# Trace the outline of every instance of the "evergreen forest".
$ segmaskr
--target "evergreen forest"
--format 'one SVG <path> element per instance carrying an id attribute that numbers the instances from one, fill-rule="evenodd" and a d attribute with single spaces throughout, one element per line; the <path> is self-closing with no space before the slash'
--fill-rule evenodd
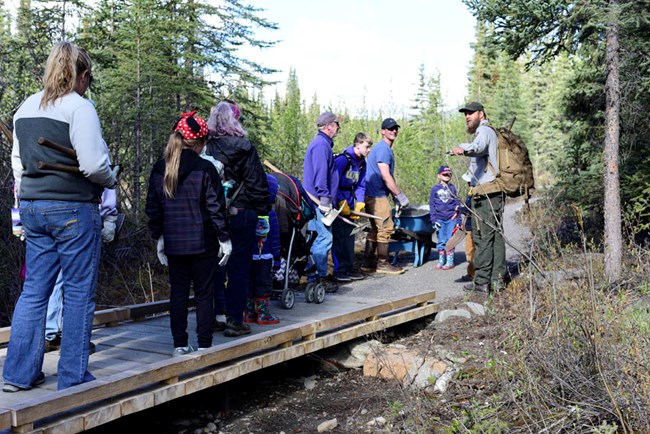
<path id="1" fill-rule="evenodd" d="M 147 237 L 143 206 L 150 168 L 162 155 L 172 124 L 180 112 L 196 110 L 205 118 L 216 101 L 228 97 L 240 102 L 251 141 L 262 157 L 289 173 L 301 177 L 304 151 L 316 132 L 315 119 L 321 111 L 331 110 L 346 117 L 340 134 L 335 141 L 335 153 L 352 143 L 355 134 L 363 130 L 379 141 L 379 126 L 383 117 L 394 116 L 403 127 L 395 147 L 397 180 L 413 203 L 427 203 L 437 166 L 449 163 L 459 175 L 465 171 L 466 159 L 448 157 L 444 151 L 472 138 L 467 135 L 462 114 L 444 107 L 439 76 L 420 69 L 418 89 L 404 113 L 365 112 L 352 114 L 346 107 L 325 107 L 315 97 L 305 98 L 298 84 L 298 72 L 290 68 L 284 93 L 268 94 L 270 69 L 238 53 L 238 46 L 271 47 L 275 41 L 257 38 L 256 29 L 274 30 L 278 25 L 265 19 L 263 9 L 246 0 L 226 0 L 216 3 L 199 0 L 99 0 L 91 5 L 84 1 L 21 0 L 17 11 L 12 11 L 0 0 L 0 122 L 9 131 L 13 114 L 27 96 L 40 90 L 45 61 L 53 43 L 65 38 L 87 49 L 93 60 L 94 82 L 88 96 L 95 102 L 112 159 L 124 167 L 118 194 L 120 211 L 127 214 L 123 237 L 103 264 L 108 277 L 101 285 L 127 287 L 127 295 L 107 294 L 106 305 L 156 299 L 155 276 L 163 273 L 155 263 L 153 242 Z M 579 209 L 581 226 L 597 251 L 607 247 L 607 237 L 606 182 L 609 163 L 615 165 L 615 191 L 620 192 L 620 200 L 614 204 L 624 245 L 646 243 L 650 223 L 650 149 L 641 119 L 650 104 L 650 0 L 531 1 L 462 0 L 477 18 L 473 60 L 467 74 L 467 101 L 481 100 L 493 125 L 506 126 L 516 119 L 512 130 L 526 142 L 536 171 L 536 196 L 549 195 L 560 212 L 557 230 L 575 227 L 575 209 Z M 24 247 L 11 233 L 9 210 L 13 204 L 10 139 L 4 134 L 0 138 L 0 203 L 5 212 L 0 213 L 0 278 L 3 320 L 8 322 L 17 291 Z M 613 119 L 618 126 L 615 158 L 606 152 L 607 135 Z M 617 92 L 608 94 L 611 66 L 616 65 Z M 616 61 L 609 57 L 609 37 L 616 32 Z M 618 112 L 607 112 L 615 101 Z"/>

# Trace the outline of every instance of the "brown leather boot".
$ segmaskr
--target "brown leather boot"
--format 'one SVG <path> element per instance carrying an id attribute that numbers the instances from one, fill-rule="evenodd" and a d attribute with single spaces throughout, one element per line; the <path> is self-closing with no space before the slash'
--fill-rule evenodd
<path id="1" fill-rule="evenodd" d="M 374 241 L 366 240 L 363 263 L 360 270 L 367 272 L 374 272 L 377 266 L 375 252 L 378 244 Z"/>
<path id="2" fill-rule="evenodd" d="M 405 271 L 403 268 L 392 265 L 389 261 L 388 255 L 389 243 L 377 243 L 377 248 L 378 260 L 376 272 L 386 274 L 401 274 Z"/>

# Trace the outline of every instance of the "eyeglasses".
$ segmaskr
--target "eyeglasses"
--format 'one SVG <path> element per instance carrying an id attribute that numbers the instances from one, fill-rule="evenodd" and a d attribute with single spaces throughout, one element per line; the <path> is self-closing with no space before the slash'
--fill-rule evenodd
<path id="1" fill-rule="evenodd" d="M 337 121 L 334 122 L 337 126 L 338 127 L 340 128 L 340 123 Z"/>

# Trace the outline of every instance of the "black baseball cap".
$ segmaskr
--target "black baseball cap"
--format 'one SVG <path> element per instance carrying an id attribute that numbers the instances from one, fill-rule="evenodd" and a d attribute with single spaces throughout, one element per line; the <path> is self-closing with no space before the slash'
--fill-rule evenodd
<path id="1" fill-rule="evenodd" d="M 387 118 L 385 119 L 384 119 L 381 125 L 381 129 L 389 129 L 389 130 L 395 127 L 400 128 L 401 128 L 401 126 L 397 124 L 397 122 L 392 118 Z"/>
<path id="2" fill-rule="evenodd" d="M 482 104 L 478 102 L 471 102 L 467 104 L 462 108 L 458 111 L 462 113 L 469 112 L 484 111 L 484 108 Z"/>

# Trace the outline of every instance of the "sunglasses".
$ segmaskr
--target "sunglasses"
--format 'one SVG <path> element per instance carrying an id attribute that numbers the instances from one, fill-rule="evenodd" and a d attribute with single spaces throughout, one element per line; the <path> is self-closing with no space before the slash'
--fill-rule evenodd
<path id="1" fill-rule="evenodd" d="M 391 131 L 397 133 L 399 132 L 399 127 L 392 127 L 394 128 L 389 128 L 388 131 Z"/>

